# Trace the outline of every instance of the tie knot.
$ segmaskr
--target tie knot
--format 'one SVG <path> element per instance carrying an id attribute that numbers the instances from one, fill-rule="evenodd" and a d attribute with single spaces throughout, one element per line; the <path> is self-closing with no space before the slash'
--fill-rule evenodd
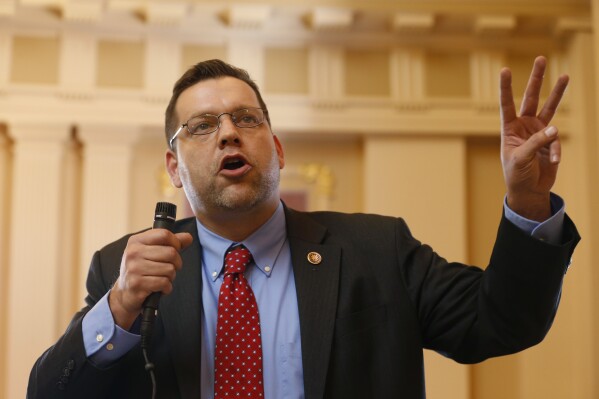
<path id="1" fill-rule="evenodd" d="M 231 249 L 226 253 L 225 258 L 225 274 L 240 273 L 244 273 L 247 265 L 251 262 L 252 256 L 249 250 L 245 246 L 241 245 Z"/>

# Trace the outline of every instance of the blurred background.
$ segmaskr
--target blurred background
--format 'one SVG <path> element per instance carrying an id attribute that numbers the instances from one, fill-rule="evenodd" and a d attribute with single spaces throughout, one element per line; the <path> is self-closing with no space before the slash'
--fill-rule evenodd
<path id="1" fill-rule="evenodd" d="M 542 344 L 523 353 L 470 366 L 459 365 L 434 353 L 426 353 L 427 389 L 430 399 L 528 399 L 599 398 L 599 289 L 599 271 L 593 261 L 599 254 L 599 217 L 597 87 L 599 0 L 368 0 L 272 1 L 0 0 L 0 398 L 24 398 L 29 372 L 36 358 L 62 334 L 74 312 L 84 304 L 86 274 L 93 251 L 128 232 L 150 227 L 156 201 L 165 200 L 179 204 L 179 218 L 189 213 L 183 193 L 172 187 L 164 170 L 163 116 L 173 83 L 189 66 L 204 59 L 220 58 L 247 69 L 262 89 L 271 114 L 272 126 L 284 145 L 287 163 L 282 179 L 283 194 L 289 204 L 303 209 L 377 213 L 405 217 L 414 235 L 448 259 L 486 266 L 501 214 L 504 189 L 499 150 L 498 75 L 503 65 L 512 68 L 518 103 L 535 57 L 543 53 L 549 60 L 544 97 L 560 73 L 571 74 L 571 83 L 554 123 L 561 129 L 563 160 L 555 189 L 563 198 L 583 237 L 566 278 L 562 303 L 552 330 Z"/>

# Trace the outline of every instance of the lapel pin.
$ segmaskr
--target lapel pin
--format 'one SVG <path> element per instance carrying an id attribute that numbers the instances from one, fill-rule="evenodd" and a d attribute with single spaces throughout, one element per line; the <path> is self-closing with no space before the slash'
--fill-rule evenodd
<path id="1" fill-rule="evenodd" d="M 307 255 L 307 259 L 311 264 L 316 265 L 320 264 L 322 260 L 322 256 L 319 253 L 315 252 L 309 252 Z"/>

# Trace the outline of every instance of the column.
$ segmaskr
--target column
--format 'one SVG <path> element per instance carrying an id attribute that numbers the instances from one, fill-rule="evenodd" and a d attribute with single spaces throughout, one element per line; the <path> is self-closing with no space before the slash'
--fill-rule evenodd
<path id="1" fill-rule="evenodd" d="M 78 97 L 87 97 L 91 95 L 94 89 L 96 73 L 96 39 L 92 32 L 81 29 L 68 28 L 63 31 L 61 39 L 60 60 L 59 79 L 61 91 L 64 95 Z"/>
<path id="2" fill-rule="evenodd" d="M 425 83 L 424 78 L 425 66 L 424 51 L 418 50 L 394 49 L 391 54 L 391 94 L 394 101 L 401 106 L 413 107 L 424 101 Z"/>
<path id="3" fill-rule="evenodd" d="M 261 91 L 264 85 L 264 50 L 262 44 L 252 40 L 245 41 L 236 36 L 235 38 L 228 43 L 227 60 L 232 64 L 243 69 L 247 70 L 251 77 L 257 84 Z"/>
<path id="4" fill-rule="evenodd" d="M 9 274 L 8 263 L 9 259 L 8 255 L 9 251 L 9 219 L 11 212 L 10 205 L 11 183 L 11 165 L 10 142 L 8 138 L 5 126 L 0 125 L 0 231 L 0 353 L 6 354 L 7 342 L 7 333 L 8 293 L 8 280 Z M 6 387 L 6 356 L 0 356 L 0 387 Z M 0 390 L 0 397 L 4 394 Z"/>
<path id="5" fill-rule="evenodd" d="M 310 48 L 309 63 L 309 89 L 311 97 L 316 105 L 337 105 L 341 103 L 344 96 L 344 78 L 345 74 L 343 49 L 333 46 L 324 46 L 318 45 Z"/>
<path id="6" fill-rule="evenodd" d="M 10 133 L 14 140 L 14 162 L 12 182 L 12 199 L 10 227 L 8 312 L 7 317 L 6 398 L 23 397 L 26 387 L 30 370 L 36 358 L 57 339 L 58 331 L 65 329 L 57 323 L 59 281 L 62 277 L 61 243 L 64 237 L 61 225 L 63 213 L 68 211 L 63 208 L 64 188 L 63 180 L 65 145 L 70 135 L 70 128 L 65 125 L 46 123 L 39 125 L 31 123 L 10 125 Z"/>
<path id="7" fill-rule="evenodd" d="M 65 326 L 70 322 L 75 312 L 81 308 L 83 299 L 79 294 L 80 268 L 81 222 L 81 188 L 82 184 L 81 177 L 82 173 L 81 144 L 74 136 L 67 144 L 65 149 L 64 164 L 62 209 L 66 211 L 61 214 L 61 230 L 64 238 L 61 243 L 61 265 L 63 272 L 58 282 L 58 310 L 56 315 L 59 328 L 58 334 L 62 334 Z"/>
<path id="8" fill-rule="evenodd" d="M 148 37 L 145 47 L 146 51 L 145 64 L 145 89 L 147 99 L 164 99 L 165 105 L 169 100 L 173 85 L 179 77 L 180 73 L 181 48 L 179 43 L 156 33 Z"/>
<path id="9" fill-rule="evenodd" d="M 504 62 L 504 58 L 502 54 L 498 52 L 474 52 L 471 56 L 471 76 L 472 98 L 476 107 L 480 108 L 497 109 L 499 94 L 499 74 Z"/>
<path id="10" fill-rule="evenodd" d="M 79 298 L 84 298 L 86 293 L 85 286 L 88 270 L 93 253 L 105 245 L 119 238 L 129 232 L 131 190 L 130 185 L 133 148 L 139 137 L 139 127 L 103 124 L 99 125 L 82 125 L 79 130 L 79 136 L 83 143 L 83 174 L 82 209 L 81 230 L 82 238 L 80 256 L 81 256 L 80 267 Z"/>
<path id="11" fill-rule="evenodd" d="M 248 4 L 233 4 L 227 8 L 222 15 L 230 29 L 230 34 L 227 46 L 227 61 L 234 65 L 246 69 L 259 88 L 263 88 L 264 84 L 264 44 L 255 39 L 272 15 L 272 7 L 268 5 Z"/>
<path id="12" fill-rule="evenodd" d="M 365 212 L 404 217 L 415 237 L 430 245 L 443 256 L 450 260 L 461 261 L 466 260 L 466 206 L 465 141 L 460 138 L 397 137 L 373 137 L 365 139 L 365 171 L 364 175 L 365 189 Z M 431 351 L 425 351 L 425 364 L 427 388 L 427 397 L 449 399 L 469 399 L 469 367 L 458 364 Z"/>
<path id="13" fill-rule="evenodd" d="M 10 34 L 8 30 L 0 27 L 0 94 L 7 85 L 9 81 L 9 75 L 10 65 L 12 58 L 11 54 L 12 50 L 12 39 Z"/>

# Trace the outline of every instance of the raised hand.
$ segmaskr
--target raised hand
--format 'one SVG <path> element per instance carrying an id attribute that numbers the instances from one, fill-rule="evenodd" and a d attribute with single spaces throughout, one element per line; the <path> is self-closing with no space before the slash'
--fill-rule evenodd
<path id="1" fill-rule="evenodd" d="M 538 113 L 539 98 L 547 62 L 544 57 L 536 57 L 524 95 L 519 116 L 517 115 L 513 98 L 510 69 L 504 68 L 500 74 L 501 151 L 501 158 L 507 190 L 507 199 L 509 207 L 522 216 L 532 220 L 541 221 L 545 220 L 551 215 L 550 202 L 550 191 L 555 181 L 561 156 L 561 147 L 557 127 L 549 125 L 561 100 L 570 79 L 566 74 L 559 77 L 549 97 Z"/>

